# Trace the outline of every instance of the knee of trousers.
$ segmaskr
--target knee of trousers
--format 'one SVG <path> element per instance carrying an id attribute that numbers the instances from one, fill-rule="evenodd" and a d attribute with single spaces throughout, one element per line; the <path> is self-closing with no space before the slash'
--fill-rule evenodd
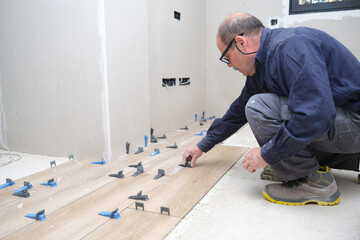
<path id="1" fill-rule="evenodd" d="M 279 118 L 279 114 L 280 110 L 279 105 L 279 98 L 280 97 L 275 94 L 269 93 L 265 93 L 261 94 L 257 94 L 252 96 L 248 101 L 245 107 L 245 114 L 248 121 L 250 125 L 255 122 L 257 122 L 261 121 L 265 119 L 275 119 Z"/>

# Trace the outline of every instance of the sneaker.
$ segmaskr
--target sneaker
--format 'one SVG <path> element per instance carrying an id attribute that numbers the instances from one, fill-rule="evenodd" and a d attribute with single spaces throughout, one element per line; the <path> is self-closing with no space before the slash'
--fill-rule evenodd
<path id="1" fill-rule="evenodd" d="M 260 175 L 260 177 L 262 180 L 277 181 L 276 179 L 274 170 L 269 166 L 271 165 L 267 165 L 267 167 L 266 165 Z"/>
<path id="2" fill-rule="evenodd" d="M 321 167 L 318 171 L 314 173 L 309 177 L 304 177 L 296 180 L 284 182 L 281 184 L 270 184 L 265 187 L 263 193 L 264 197 L 268 200 L 275 203 L 287 205 L 304 205 L 308 203 L 315 203 L 319 205 L 334 205 L 340 202 L 341 197 L 341 193 L 337 188 L 336 182 L 332 175 L 329 171 L 328 167 Z"/>

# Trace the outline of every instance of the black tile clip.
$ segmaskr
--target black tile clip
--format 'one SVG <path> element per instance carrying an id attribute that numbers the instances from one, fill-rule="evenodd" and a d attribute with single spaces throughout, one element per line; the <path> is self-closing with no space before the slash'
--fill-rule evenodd
<path id="1" fill-rule="evenodd" d="M 112 177 L 121 178 L 125 178 L 125 175 L 124 175 L 122 170 L 120 171 L 116 174 L 111 174 L 108 176 Z"/>
<path id="2" fill-rule="evenodd" d="M 156 136 L 152 135 L 151 136 L 150 142 L 155 143 L 159 142 L 156 140 L 158 139 L 154 137 Z"/>
<path id="3" fill-rule="evenodd" d="M 137 211 L 139 206 L 140 207 L 141 207 L 144 212 L 144 203 L 139 202 L 135 202 L 135 206 Z"/>
<path id="4" fill-rule="evenodd" d="M 144 169 L 142 165 L 142 162 L 140 162 L 136 165 L 130 165 L 127 167 L 132 167 L 137 168 L 137 171 L 131 176 L 135 176 L 134 177 L 144 172 Z"/>
<path id="5" fill-rule="evenodd" d="M 160 211 L 162 215 L 164 213 L 162 212 L 167 212 L 170 217 L 170 209 L 167 207 L 160 207 Z"/>
<path id="6" fill-rule="evenodd" d="M 137 195 L 130 196 L 127 198 L 131 199 L 140 200 L 144 201 L 149 200 L 148 195 L 142 195 L 142 191 L 141 191 L 137 193 Z"/>
<path id="7" fill-rule="evenodd" d="M 142 152 L 143 152 L 143 147 L 139 147 L 137 152 L 133 153 L 136 154 L 138 154 Z"/>
<path id="8" fill-rule="evenodd" d="M 129 154 L 130 144 L 130 142 L 126 142 L 126 154 Z"/>
<path id="9" fill-rule="evenodd" d="M 175 142 L 173 146 L 169 146 L 165 147 L 168 148 L 177 149 L 178 147 Z"/>
<path id="10" fill-rule="evenodd" d="M 141 166 L 142 166 L 142 162 L 140 162 L 136 165 L 128 165 L 128 167 L 138 168 L 136 167 Z"/>
<path id="11" fill-rule="evenodd" d="M 51 169 L 53 166 L 53 164 L 56 168 L 56 161 L 51 161 L 50 163 Z"/>
<path id="12" fill-rule="evenodd" d="M 20 191 L 12 194 L 15 196 L 21 197 L 22 198 L 26 198 L 30 197 L 30 193 L 29 193 L 27 188 L 23 189 Z"/>
<path id="13" fill-rule="evenodd" d="M 191 161 L 190 160 L 186 160 L 185 164 L 179 164 L 179 166 L 183 167 L 187 167 L 191 168 Z"/>
<path id="14" fill-rule="evenodd" d="M 154 130 L 155 129 L 151 128 L 150 133 L 150 142 L 155 143 L 157 143 L 158 142 L 154 135 L 153 136 Z"/>
<path id="15" fill-rule="evenodd" d="M 156 138 L 158 139 L 167 139 L 166 135 L 164 134 L 163 136 L 159 137 Z"/>
<path id="16" fill-rule="evenodd" d="M 201 122 L 207 122 L 206 118 L 205 117 L 205 112 L 202 112 L 202 117 L 200 121 Z"/>
<path id="17" fill-rule="evenodd" d="M 180 128 L 180 130 L 188 130 L 188 127 L 186 125 L 184 128 Z"/>
<path id="18" fill-rule="evenodd" d="M 155 180 L 156 180 L 162 177 L 163 176 L 165 176 L 165 171 L 161 169 L 158 169 L 158 174 L 152 179 Z"/>

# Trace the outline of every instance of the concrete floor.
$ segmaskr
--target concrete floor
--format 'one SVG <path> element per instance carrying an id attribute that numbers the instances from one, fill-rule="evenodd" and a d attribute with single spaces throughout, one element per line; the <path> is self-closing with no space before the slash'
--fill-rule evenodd
<path id="1" fill-rule="evenodd" d="M 260 180 L 260 170 L 252 174 L 247 172 L 241 167 L 241 158 L 177 226 L 167 235 L 166 240 L 179 239 L 267 239 L 275 239 L 280 240 L 285 239 L 348 240 L 360 240 L 360 185 L 357 179 L 358 173 L 348 171 L 332 170 L 342 195 L 340 204 L 333 206 L 319 206 L 315 205 L 297 206 L 288 206 L 275 204 L 265 200 L 262 194 L 263 187 L 269 182 Z M 4 183 L 6 178 L 11 176 L 15 180 L 50 167 L 50 162 L 56 160 L 57 165 L 69 160 L 68 159 L 33 155 L 20 153 L 22 159 L 0 168 L 0 184 Z M 224 144 L 251 147 L 258 146 L 247 124 L 235 134 L 224 142 Z M 0 159 L 0 164 L 8 161 L 7 156 Z"/>
<path id="2" fill-rule="evenodd" d="M 242 168 L 241 159 L 227 173 L 174 229 L 165 240 L 180 239 L 188 240 L 193 239 L 270 239 L 285 240 L 294 239 L 299 240 L 320 239 L 329 240 L 360 239 L 360 184 L 357 180 L 358 173 L 348 171 L 332 170 L 343 198 L 338 206 L 319 206 L 315 205 L 295 206 L 290 206 L 275 204 L 264 199 L 262 192 L 264 186 L 271 182 L 260 180 L 260 171 L 249 173 Z M 235 134 L 224 142 L 224 144 L 254 147 L 258 146 L 247 124 Z"/>

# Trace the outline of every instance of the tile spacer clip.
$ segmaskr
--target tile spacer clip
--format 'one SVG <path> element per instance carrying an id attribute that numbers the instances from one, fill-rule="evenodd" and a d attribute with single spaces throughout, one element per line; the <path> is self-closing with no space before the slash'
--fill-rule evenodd
<path id="1" fill-rule="evenodd" d="M 180 128 L 180 130 L 188 130 L 188 127 L 186 125 L 184 128 Z"/>
<path id="2" fill-rule="evenodd" d="M 51 161 L 50 163 L 51 169 L 54 165 L 56 168 L 56 161 Z"/>
<path id="3" fill-rule="evenodd" d="M 126 142 L 126 154 L 129 154 L 130 146 L 130 142 Z"/>
<path id="4" fill-rule="evenodd" d="M 121 178 L 125 178 L 125 175 L 124 175 L 122 170 L 120 171 L 116 174 L 111 174 L 108 176 L 112 177 Z"/>
<path id="5" fill-rule="evenodd" d="M 102 161 L 95 161 L 90 163 L 94 164 L 105 165 L 106 164 L 106 160 L 105 162 L 104 158 L 102 158 Z"/>
<path id="6" fill-rule="evenodd" d="M 150 156 L 156 156 L 154 155 L 160 154 L 160 150 L 157 148 L 155 148 L 154 151 Z"/>
<path id="7" fill-rule="evenodd" d="M 185 160 L 187 161 L 183 164 L 179 164 L 179 166 L 183 167 L 187 167 L 191 168 L 191 161 L 189 160 Z"/>
<path id="8" fill-rule="evenodd" d="M 6 183 L 0 186 L 0 189 L 6 188 L 6 187 L 14 185 L 16 183 L 11 179 L 7 178 L 6 181 Z"/>
<path id="9" fill-rule="evenodd" d="M 134 177 L 144 172 L 144 169 L 142 165 L 142 162 L 139 162 L 138 165 L 129 165 L 129 167 L 136 167 L 137 169 L 137 171 L 131 176 L 135 176 Z"/>
<path id="10" fill-rule="evenodd" d="M 152 127 L 150 130 L 150 142 L 157 143 L 158 142 L 154 135 L 153 136 L 154 130 Z"/>
<path id="11" fill-rule="evenodd" d="M 160 211 L 162 215 L 164 213 L 162 212 L 167 212 L 170 217 L 170 209 L 167 207 L 160 207 Z"/>
<path id="12" fill-rule="evenodd" d="M 158 169 L 158 174 L 152 179 L 155 180 L 156 180 L 162 177 L 163 176 L 165 176 L 165 171 L 161 169 Z"/>
<path id="13" fill-rule="evenodd" d="M 42 183 L 41 184 L 41 185 L 53 187 L 56 187 L 57 185 L 57 184 L 54 180 L 54 178 L 50 179 L 46 182 Z"/>
<path id="14" fill-rule="evenodd" d="M 13 195 L 16 196 L 23 198 L 27 198 L 30 197 L 30 193 L 29 193 L 27 188 L 23 189 L 20 189 L 22 190 L 16 192 L 16 194 L 14 191 Z"/>
<path id="15" fill-rule="evenodd" d="M 166 135 L 164 134 L 163 136 L 159 137 L 156 138 L 158 139 L 167 139 Z"/>
<path id="16" fill-rule="evenodd" d="M 114 211 L 110 212 L 101 212 L 97 214 L 99 215 L 115 219 L 119 219 L 120 217 L 120 215 L 118 211 L 118 209 L 117 207 Z"/>
<path id="17" fill-rule="evenodd" d="M 168 146 L 165 148 L 170 148 L 177 149 L 178 147 L 175 142 L 173 146 Z"/>
<path id="18" fill-rule="evenodd" d="M 40 211 L 35 214 L 27 214 L 25 217 L 31 218 L 37 220 L 41 221 L 45 221 L 47 219 L 45 215 L 45 210 L 42 210 Z"/>
<path id="19" fill-rule="evenodd" d="M 143 147 L 138 147 L 138 151 L 133 154 L 139 154 L 139 153 L 143 152 Z"/>
<path id="20" fill-rule="evenodd" d="M 34 187 L 32 185 L 30 182 L 26 182 L 25 180 L 24 185 L 23 187 L 19 189 L 14 191 L 13 194 L 13 195 L 23 197 L 29 197 L 30 195 L 27 190 Z M 27 191 L 22 191 L 25 190 Z"/>
<path id="21" fill-rule="evenodd" d="M 144 203 L 139 202 L 135 202 L 135 206 L 137 211 L 139 206 L 140 207 L 141 207 L 144 212 Z"/>
<path id="22" fill-rule="evenodd" d="M 130 196 L 128 197 L 129 199 L 142 200 L 144 201 L 149 200 L 148 195 L 142 195 L 142 191 L 141 191 L 137 193 L 138 194 L 134 196 Z"/>

